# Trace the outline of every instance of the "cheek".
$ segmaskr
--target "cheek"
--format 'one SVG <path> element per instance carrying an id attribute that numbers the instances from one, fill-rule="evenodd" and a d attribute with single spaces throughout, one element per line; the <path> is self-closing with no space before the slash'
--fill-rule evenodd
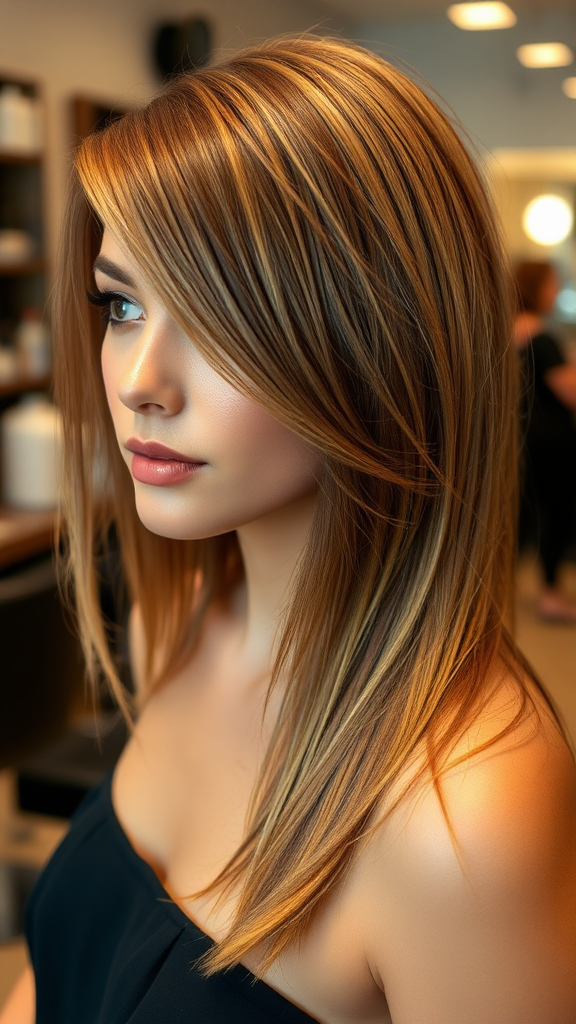
<path id="1" fill-rule="evenodd" d="M 101 350 L 101 367 L 104 386 L 109 406 L 111 400 L 113 376 L 113 360 L 108 346 L 103 342 Z"/>
<path id="2" fill-rule="evenodd" d="M 104 342 L 101 351 L 101 365 L 103 381 L 108 404 L 112 418 L 116 425 L 122 406 L 118 398 L 118 377 L 119 369 L 117 365 L 117 361 L 110 346 Z"/>
<path id="3" fill-rule="evenodd" d="M 239 488 L 245 493 L 252 490 L 261 495 L 267 491 L 281 493 L 314 485 L 320 475 L 321 457 L 311 447 L 254 400 L 238 389 L 218 373 L 193 346 L 186 346 L 186 359 L 181 378 L 188 393 L 193 431 L 200 443 L 199 452 L 206 445 L 207 458 L 212 452 L 215 464 L 226 471 L 223 477 L 233 489 Z"/>
<path id="4" fill-rule="evenodd" d="M 233 424 L 229 424 L 235 441 L 234 446 L 237 453 L 237 468 L 246 474 L 247 481 L 251 479 L 257 480 L 260 491 L 289 495 L 304 493 L 316 484 L 320 473 L 321 457 L 315 450 L 272 416 L 254 403 L 245 401 Z"/>

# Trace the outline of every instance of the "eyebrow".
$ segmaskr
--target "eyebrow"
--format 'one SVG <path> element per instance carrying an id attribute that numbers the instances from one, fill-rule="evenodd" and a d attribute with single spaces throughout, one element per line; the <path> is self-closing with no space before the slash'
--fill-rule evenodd
<path id="1" fill-rule="evenodd" d="M 93 271 L 99 271 L 109 277 L 130 287 L 136 287 L 132 278 L 119 266 L 104 256 L 99 255 L 94 262 L 93 267 Z"/>

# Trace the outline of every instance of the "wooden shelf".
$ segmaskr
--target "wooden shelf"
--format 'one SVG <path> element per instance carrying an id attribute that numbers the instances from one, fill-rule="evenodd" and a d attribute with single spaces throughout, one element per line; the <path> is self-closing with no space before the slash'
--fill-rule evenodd
<path id="1" fill-rule="evenodd" d="M 27 252 L 40 253 L 37 257 L 23 259 L 18 262 L 0 262 L 0 293 L 2 301 L 2 316 L 8 327 L 16 325 L 27 307 L 44 308 L 46 296 L 43 276 L 47 270 L 41 240 L 44 236 L 44 220 L 43 173 L 45 146 L 42 140 L 38 139 L 39 147 L 34 151 L 6 146 L 0 147 L 0 181 L 2 189 L 3 228 L 25 226 L 36 246 Z M 4 568 L 51 549 L 54 539 L 56 510 L 29 511 L 10 507 L 0 501 L 0 568 Z M 20 373 L 17 377 L 0 383 L 0 409 L 5 409 L 18 395 L 33 391 L 43 391 L 50 387 L 51 375 L 36 377 Z M 0 85 L 17 84 L 24 94 L 39 101 L 42 121 L 46 121 L 41 88 L 37 82 L 8 73 L 0 72 Z"/>
<path id="2" fill-rule="evenodd" d="M 44 273 L 46 266 L 44 259 L 27 260 L 21 263 L 0 263 L 0 276 L 6 277 L 30 275 Z"/>
<path id="3" fill-rule="evenodd" d="M 0 165 L 38 165 L 42 163 L 43 155 L 39 152 L 24 152 L 5 150 L 0 149 Z"/>
<path id="4" fill-rule="evenodd" d="M 46 390 L 51 385 L 51 374 L 39 376 L 20 375 L 12 380 L 0 384 L 0 398 L 8 397 L 13 395 L 30 391 Z"/>
<path id="5" fill-rule="evenodd" d="M 31 511 L 12 508 L 0 503 L 0 568 L 4 568 L 51 549 L 54 539 L 54 533 L 56 518 L 56 510 Z"/>

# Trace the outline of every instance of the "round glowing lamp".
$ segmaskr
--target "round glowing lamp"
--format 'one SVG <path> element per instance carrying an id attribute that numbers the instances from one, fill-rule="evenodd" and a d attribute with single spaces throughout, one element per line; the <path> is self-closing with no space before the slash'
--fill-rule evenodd
<path id="1" fill-rule="evenodd" d="M 573 52 L 566 44 L 557 42 L 529 44 L 521 45 L 516 51 L 519 62 L 524 66 L 530 68 L 543 68 L 567 66 L 573 62 L 574 58 Z"/>
<path id="2" fill-rule="evenodd" d="M 450 6 L 447 11 L 448 18 L 459 28 L 465 30 L 487 30 L 508 28 L 516 24 L 517 18 L 512 9 L 505 2 L 483 2 L 478 2 L 457 3 Z"/>
<path id="3" fill-rule="evenodd" d="M 562 83 L 562 89 L 565 95 L 570 98 L 576 99 L 576 77 L 570 77 L 565 79 Z"/>
<path id="4" fill-rule="evenodd" d="M 563 241 L 571 231 L 573 223 L 573 212 L 567 201 L 558 195 L 540 195 L 531 201 L 525 208 L 522 221 L 523 228 L 526 234 L 530 239 L 543 246 L 549 246 L 557 244 Z"/>

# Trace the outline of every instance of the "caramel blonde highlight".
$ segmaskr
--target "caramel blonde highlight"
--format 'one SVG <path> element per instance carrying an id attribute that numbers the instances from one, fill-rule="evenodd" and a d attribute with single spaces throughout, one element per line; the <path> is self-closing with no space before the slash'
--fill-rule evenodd
<path id="1" fill-rule="evenodd" d="M 226 595 L 241 569 L 233 535 L 197 543 L 152 536 L 137 519 L 131 483 L 112 434 L 96 357 L 102 334 L 82 299 L 90 279 L 89 238 L 107 225 L 135 259 L 170 312 L 226 379 L 258 401 L 322 454 L 325 468 L 315 522 L 302 559 L 272 681 L 285 680 L 280 712 L 254 796 L 246 840 L 214 886 L 242 885 L 232 929 L 205 959 L 209 972 L 232 965 L 256 947 L 265 949 L 262 970 L 306 928 L 317 906 L 343 875 L 390 790 L 423 743 L 428 751 L 428 768 L 438 782 L 449 752 L 487 699 L 487 681 L 499 659 L 518 671 L 523 662 L 510 637 L 517 466 L 517 365 L 510 342 L 511 290 L 502 243 L 482 178 L 450 122 L 415 83 L 375 55 L 343 41 L 306 37 L 273 41 L 176 80 L 158 99 L 84 141 L 76 159 L 77 177 L 66 228 L 56 313 L 60 363 L 59 398 L 67 422 L 67 524 L 80 627 L 91 668 L 101 667 L 121 702 L 126 702 L 107 650 L 96 599 L 93 557 L 95 538 L 112 518 L 118 525 L 132 597 L 140 603 L 148 646 L 148 689 L 162 685 L 190 651 L 209 603 Z M 113 483 L 110 501 L 95 519 L 89 463 L 97 448 L 105 451 Z M 524 716 L 529 700 L 518 673 L 519 709 L 511 728 Z"/>

